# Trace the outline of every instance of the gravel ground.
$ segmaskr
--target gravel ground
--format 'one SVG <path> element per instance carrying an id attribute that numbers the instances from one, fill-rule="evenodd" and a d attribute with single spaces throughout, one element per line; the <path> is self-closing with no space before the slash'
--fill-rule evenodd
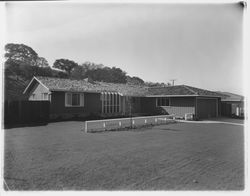
<path id="1" fill-rule="evenodd" d="M 157 126 L 152 128 L 136 130 L 96 133 L 85 133 L 81 130 L 84 124 L 80 122 L 60 122 L 38 127 L 17 128 L 5 130 L 4 178 L 7 185 L 5 189 L 16 190 L 244 190 L 244 139 L 243 126 L 223 124 L 213 124 L 181 123 Z"/>

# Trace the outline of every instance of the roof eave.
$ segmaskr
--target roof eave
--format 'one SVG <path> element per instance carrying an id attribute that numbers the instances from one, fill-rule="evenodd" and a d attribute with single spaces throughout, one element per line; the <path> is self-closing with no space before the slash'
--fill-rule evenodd
<path id="1" fill-rule="evenodd" d="M 31 80 L 23 92 L 23 94 L 25 94 L 34 80 L 35 80 L 40 84 L 46 88 L 46 89 L 50 91 L 50 89 L 46 86 L 38 79 L 34 76 L 33 76 L 32 80 Z"/>
<path id="2" fill-rule="evenodd" d="M 191 95 L 148 95 L 145 97 L 213 97 L 220 98 L 220 96 L 205 95 L 200 95 L 195 94 Z"/>
<path id="3" fill-rule="evenodd" d="M 190 97 L 199 96 L 195 94 L 194 94 L 192 95 L 148 95 L 145 97 Z"/>

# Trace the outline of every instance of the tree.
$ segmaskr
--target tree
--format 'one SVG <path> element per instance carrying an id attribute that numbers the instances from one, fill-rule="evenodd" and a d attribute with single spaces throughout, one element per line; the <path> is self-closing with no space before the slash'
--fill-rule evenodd
<path id="1" fill-rule="evenodd" d="M 111 71 L 111 75 L 112 81 L 110 82 L 119 83 L 124 83 L 128 82 L 126 80 L 126 72 L 120 69 L 121 68 L 112 67 Z"/>
<path id="2" fill-rule="evenodd" d="M 126 72 L 123 71 L 119 68 L 113 67 L 111 68 L 107 67 L 103 67 L 105 68 L 100 68 L 87 70 L 86 75 L 87 76 L 91 78 L 96 81 L 101 81 L 113 83 L 126 83 Z"/>
<path id="3" fill-rule="evenodd" d="M 10 44 L 6 44 L 5 48 L 6 54 L 5 52 L 6 61 L 6 65 L 11 65 L 12 63 L 19 64 L 24 64 L 32 66 L 36 66 L 37 64 L 38 55 L 32 48 L 28 46 L 23 44 L 19 44 L 9 43 Z"/>
<path id="4" fill-rule="evenodd" d="M 104 68 L 104 65 L 102 64 L 96 64 L 92 62 L 87 61 L 85 62 L 80 66 L 82 66 L 86 68 L 88 70 L 96 69 L 100 68 L 100 69 Z"/>
<path id="5" fill-rule="evenodd" d="M 36 63 L 38 67 L 45 67 L 43 68 L 49 67 L 49 64 L 47 60 L 43 57 L 38 57 Z"/>
<path id="6" fill-rule="evenodd" d="M 144 85 L 144 82 L 141 78 L 137 77 L 133 77 L 127 76 L 126 80 L 127 82 L 127 84 L 136 85 Z"/>
<path id="7" fill-rule="evenodd" d="M 172 85 L 169 83 L 165 84 L 167 83 L 161 83 L 155 82 L 157 83 L 151 82 L 145 82 L 145 85 L 149 87 L 167 87 Z"/>
<path id="8" fill-rule="evenodd" d="M 78 66 L 78 64 L 71 60 L 65 59 L 58 59 L 54 62 L 53 66 L 54 68 L 58 68 L 58 69 L 66 71 L 70 76 L 70 73 L 73 68 Z"/>
<path id="9" fill-rule="evenodd" d="M 52 77 L 63 78 L 68 78 L 69 77 L 67 73 L 66 72 L 54 70 L 52 68 Z"/>
<path id="10" fill-rule="evenodd" d="M 80 80 L 86 78 L 86 74 L 87 70 L 86 67 L 82 66 L 78 66 L 74 67 L 71 71 L 70 76 L 70 78 Z"/>

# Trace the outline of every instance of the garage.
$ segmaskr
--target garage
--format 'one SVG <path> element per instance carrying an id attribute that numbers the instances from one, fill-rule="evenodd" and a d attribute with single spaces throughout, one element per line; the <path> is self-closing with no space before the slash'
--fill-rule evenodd
<path id="1" fill-rule="evenodd" d="M 200 118 L 206 118 L 217 117 L 218 111 L 217 113 L 218 108 L 217 104 L 218 102 L 217 98 L 197 98 L 197 117 Z"/>

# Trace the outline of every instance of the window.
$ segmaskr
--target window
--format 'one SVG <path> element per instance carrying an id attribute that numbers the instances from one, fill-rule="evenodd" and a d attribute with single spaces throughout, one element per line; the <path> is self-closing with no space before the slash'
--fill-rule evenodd
<path id="1" fill-rule="evenodd" d="M 156 106 L 159 106 L 157 107 L 162 106 L 169 106 L 169 98 L 165 97 L 160 97 L 162 98 L 157 98 L 156 101 Z"/>
<path id="2" fill-rule="evenodd" d="M 42 93 L 42 100 L 49 100 L 49 94 L 47 93 Z"/>
<path id="3" fill-rule="evenodd" d="M 70 107 L 80 107 L 84 106 L 84 94 L 82 93 L 65 93 L 65 106 Z"/>
<path id="4" fill-rule="evenodd" d="M 72 106 L 79 106 L 80 104 L 80 94 L 72 93 Z"/>
<path id="5" fill-rule="evenodd" d="M 105 113 L 118 113 L 120 110 L 120 95 L 116 93 L 103 93 L 101 94 L 102 108 L 102 112 Z"/>

